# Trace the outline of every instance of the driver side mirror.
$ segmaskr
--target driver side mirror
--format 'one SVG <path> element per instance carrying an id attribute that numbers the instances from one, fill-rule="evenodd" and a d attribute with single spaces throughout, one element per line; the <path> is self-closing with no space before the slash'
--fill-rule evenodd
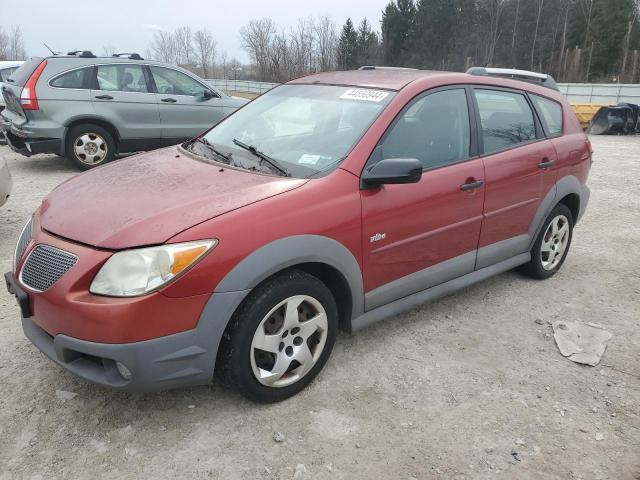
<path id="1" fill-rule="evenodd" d="M 386 184 L 401 184 L 416 183 L 421 179 L 423 168 L 422 164 L 419 160 L 410 158 L 391 158 L 381 160 L 365 170 L 362 175 L 361 180 L 363 188 L 380 186 Z"/>
<path id="2" fill-rule="evenodd" d="M 217 96 L 210 90 L 204 90 L 203 97 L 204 100 L 208 100 L 212 98 L 214 98 Z"/>

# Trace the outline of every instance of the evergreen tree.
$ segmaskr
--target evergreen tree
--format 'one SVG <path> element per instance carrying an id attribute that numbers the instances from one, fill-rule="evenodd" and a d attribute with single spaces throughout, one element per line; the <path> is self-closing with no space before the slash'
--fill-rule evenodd
<path id="1" fill-rule="evenodd" d="M 345 23 L 342 29 L 338 44 L 337 57 L 337 65 L 339 70 L 349 70 L 358 68 L 358 54 L 359 50 L 358 45 L 358 35 L 350 18 L 348 18 Z"/>
<path id="2" fill-rule="evenodd" d="M 415 6 L 412 0 L 395 0 L 388 4 L 383 12 L 381 21 L 383 45 L 382 54 L 385 65 L 395 66 L 396 65 L 403 65 L 410 55 L 408 40 L 410 31 L 415 18 Z"/>
<path id="3" fill-rule="evenodd" d="M 359 66 L 366 65 L 374 65 L 377 63 L 379 46 L 379 42 L 377 34 L 372 30 L 369 23 L 365 17 L 360 23 L 357 34 L 358 52 L 358 62 Z"/>

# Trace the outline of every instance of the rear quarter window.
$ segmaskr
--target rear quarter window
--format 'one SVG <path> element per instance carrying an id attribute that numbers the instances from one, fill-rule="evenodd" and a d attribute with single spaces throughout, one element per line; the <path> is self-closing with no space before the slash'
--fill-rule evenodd
<path id="1" fill-rule="evenodd" d="M 13 81 L 8 83 L 21 87 L 24 87 L 29 78 L 44 59 L 39 57 L 34 57 L 27 61 L 14 72 L 10 77 Z"/>
<path id="2" fill-rule="evenodd" d="M 53 79 L 49 84 L 53 87 L 59 88 L 82 89 L 86 89 L 89 84 L 89 80 L 92 69 L 92 67 L 86 67 L 88 68 L 77 69 L 63 74 Z"/>
<path id="3" fill-rule="evenodd" d="M 563 128 L 563 123 L 562 106 L 557 102 L 531 93 L 531 98 L 544 123 L 549 136 L 558 136 L 562 134 Z"/>

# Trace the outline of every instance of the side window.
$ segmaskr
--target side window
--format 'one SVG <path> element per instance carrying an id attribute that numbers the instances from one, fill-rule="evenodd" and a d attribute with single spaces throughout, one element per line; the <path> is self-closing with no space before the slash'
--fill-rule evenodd
<path id="1" fill-rule="evenodd" d="M 381 144 L 381 150 L 382 158 L 415 158 L 421 161 L 425 168 L 433 168 L 451 164 L 469 157 L 470 141 L 470 134 L 469 117 L 465 89 L 451 89 L 427 95 L 417 100 L 403 112 Z"/>
<path id="2" fill-rule="evenodd" d="M 490 153 L 509 148 L 536 138 L 535 126 L 533 113 L 526 99 L 523 94 L 500 91 L 476 89 L 475 94 L 478 105 L 485 153 Z"/>
<path id="3" fill-rule="evenodd" d="M 542 117 L 546 127 L 546 129 L 550 136 L 557 136 L 562 134 L 563 129 L 562 106 L 557 102 L 537 95 L 531 94 L 531 98 L 536 108 Z"/>
<path id="4" fill-rule="evenodd" d="M 206 88 L 201 84 L 189 76 L 175 70 L 159 67 L 151 66 L 150 69 L 159 94 L 163 94 L 184 95 L 198 97 L 202 97 Z"/>
<path id="5" fill-rule="evenodd" d="M 86 89 L 89 84 L 88 80 L 91 73 L 92 68 L 82 68 L 65 73 L 57 77 L 51 81 L 50 85 L 57 88 Z"/>
<path id="6" fill-rule="evenodd" d="M 97 82 L 99 90 L 110 91 L 116 91 L 142 93 L 147 93 L 148 90 L 142 66 L 133 64 L 115 64 L 111 65 L 101 65 L 97 66 Z"/>
<path id="7" fill-rule="evenodd" d="M 0 70 L 0 82 L 6 82 L 9 77 L 10 77 L 12 73 L 16 71 L 18 67 L 12 67 L 6 69 Z"/>

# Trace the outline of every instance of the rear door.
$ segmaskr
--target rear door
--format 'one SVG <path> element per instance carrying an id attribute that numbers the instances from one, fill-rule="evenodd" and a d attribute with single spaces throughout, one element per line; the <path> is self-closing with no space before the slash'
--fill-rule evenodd
<path id="1" fill-rule="evenodd" d="M 120 138 L 120 151 L 148 150 L 160 146 L 161 130 L 159 111 L 158 105 L 147 78 L 143 66 L 131 63 L 105 64 L 96 66 L 96 78 L 94 87 L 91 92 L 91 98 L 96 114 L 113 124 L 118 130 Z"/>
<path id="2" fill-rule="evenodd" d="M 224 100 L 212 90 L 195 79 L 179 71 L 167 67 L 149 66 L 152 78 L 158 93 L 157 97 L 162 125 L 162 145 L 173 145 L 197 136 L 210 128 L 225 117 Z M 205 95 L 205 92 L 210 92 L 210 96 Z"/>
<path id="3" fill-rule="evenodd" d="M 472 108 L 465 87 L 458 86 L 428 92 L 412 101 L 397 118 L 381 140 L 367 166 L 386 158 L 418 158 L 424 166 L 422 179 L 416 184 L 393 185 L 361 190 L 365 292 L 365 308 L 369 310 L 400 298 L 472 272 L 475 266 L 476 252 L 482 219 L 484 192 L 483 184 L 484 174 L 483 162 L 477 155 L 475 139 L 475 117 L 468 116 Z"/>
<path id="4" fill-rule="evenodd" d="M 476 268 L 479 269 L 528 251 L 534 233 L 530 229 L 543 197 L 556 181 L 556 152 L 551 142 L 545 138 L 539 122 L 525 93 L 517 90 L 496 89 L 484 86 L 473 88 L 477 106 L 479 129 L 479 141 L 484 160 L 486 188 L 484 214 Z"/>

